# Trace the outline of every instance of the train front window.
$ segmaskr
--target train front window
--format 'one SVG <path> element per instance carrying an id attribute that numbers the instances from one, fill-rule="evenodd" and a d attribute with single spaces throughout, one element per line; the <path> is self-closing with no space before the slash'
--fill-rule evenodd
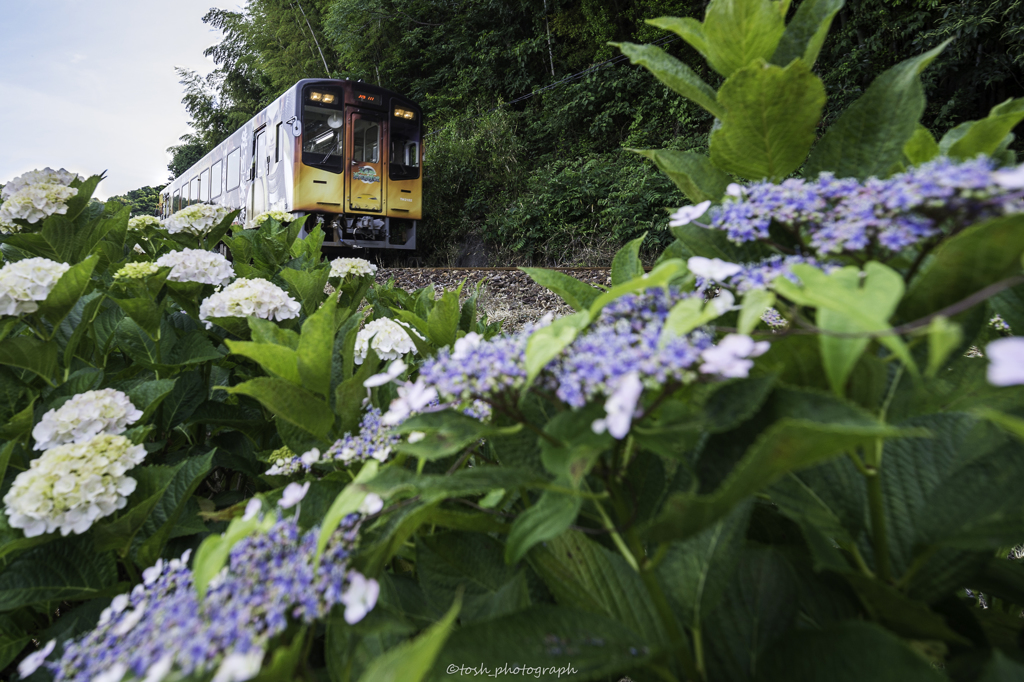
<path id="1" fill-rule="evenodd" d="M 405 180 L 416 179 L 420 177 L 420 127 L 418 121 L 401 118 L 397 114 L 392 117 L 391 124 L 389 159 L 389 177 L 393 180 Z"/>
<path id="2" fill-rule="evenodd" d="M 307 165 L 320 167 L 335 173 L 341 172 L 343 165 L 343 99 L 340 93 L 325 88 L 309 88 L 305 91 L 302 112 L 302 163 Z"/>

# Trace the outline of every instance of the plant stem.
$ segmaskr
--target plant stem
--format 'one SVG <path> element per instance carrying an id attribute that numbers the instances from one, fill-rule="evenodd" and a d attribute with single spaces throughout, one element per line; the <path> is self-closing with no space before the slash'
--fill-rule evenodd
<path id="1" fill-rule="evenodd" d="M 691 629 L 695 659 L 696 672 L 701 680 L 706 680 L 706 665 L 704 659 L 702 632 L 700 627 L 696 626 Z"/>
<path id="2" fill-rule="evenodd" d="M 873 544 L 876 568 L 879 578 L 886 582 L 891 582 L 891 572 L 883 494 L 881 484 L 881 473 L 879 468 L 872 464 L 867 466 L 869 474 L 866 478 L 868 492 Z"/>
<path id="3" fill-rule="evenodd" d="M 697 668 L 692 656 L 690 646 L 674 614 L 669 606 L 664 593 L 653 570 L 643 570 L 640 574 L 645 587 L 659 615 L 673 645 L 675 657 L 687 680 L 700 680 Z"/>
<path id="4" fill-rule="evenodd" d="M 638 561 L 617 530 L 609 517 L 600 503 L 597 499 L 591 498 L 591 500 L 598 511 L 602 520 L 604 526 L 609 532 L 614 543 L 633 570 L 640 572 Z"/>

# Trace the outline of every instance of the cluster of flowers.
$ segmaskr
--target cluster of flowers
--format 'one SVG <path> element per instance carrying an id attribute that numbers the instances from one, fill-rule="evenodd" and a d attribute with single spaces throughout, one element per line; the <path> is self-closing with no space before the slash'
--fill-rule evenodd
<path id="1" fill-rule="evenodd" d="M 27 538 L 59 530 L 64 534 L 85 532 L 96 520 L 124 507 L 136 486 L 136 480 L 124 474 L 143 460 L 146 454 L 144 447 L 132 444 L 122 433 L 143 415 L 123 392 L 108 388 L 78 394 L 59 407 L 46 412 L 33 429 L 34 449 L 44 451 L 40 457 L 32 461 L 28 470 L 19 473 L 3 500 L 11 527 L 22 528 Z"/>
<path id="2" fill-rule="evenodd" d="M 30 223 L 35 223 L 55 214 L 67 214 L 67 200 L 77 195 L 78 190 L 69 186 L 79 176 L 63 169 L 56 171 L 48 168 L 28 172 L 15 178 L 5 185 L 0 193 L 0 232 L 7 233 L 20 232 L 23 228 L 13 221 L 20 220 Z"/>
<path id="3" fill-rule="evenodd" d="M 331 266 L 329 276 L 332 279 L 339 278 L 343 279 L 349 276 L 354 276 L 358 277 L 366 275 L 374 275 L 378 270 L 377 266 L 363 259 L 357 258 L 338 258 L 331 261 Z"/>
<path id="4" fill-rule="evenodd" d="M 271 210 L 257 215 L 250 221 L 244 225 L 244 229 L 256 229 L 269 220 L 275 220 L 282 223 L 287 223 L 295 220 L 295 216 L 287 212 L 276 210 Z"/>
<path id="5" fill-rule="evenodd" d="M 897 252 L 940 233 L 944 225 L 967 225 L 992 216 L 1024 211 L 1018 179 L 1013 172 L 996 171 L 990 158 L 980 157 L 963 163 L 940 158 L 882 180 L 874 177 L 861 182 L 853 178 L 837 178 L 831 173 L 822 173 L 816 180 L 788 179 L 779 184 L 760 182 L 748 186 L 730 185 L 727 191 L 730 198 L 710 211 L 710 224 L 702 226 L 726 231 L 730 240 L 738 243 L 769 239 L 769 227 L 773 222 L 809 240 L 809 245 L 821 256 L 836 253 L 861 251 L 872 244 L 892 252 Z M 685 207 L 675 214 L 670 225 L 686 224 L 706 211 L 710 201 L 695 207 Z"/>
<path id="6" fill-rule="evenodd" d="M 361 365 L 368 354 L 369 348 L 373 349 L 381 360 L 394 360 L 402 357 L 408 353 L 416 353 L 416 347 L 409 333 L 413 333 L 422 339 L 421 335 L 404 323 L 387 318 L 379 318 L 368 323 L 358 332 L 355 343 L 354 354 L 354 362 Z"/>
<path id="7" fill-rule="evenodd" d="M 169 234 L 186 233 L 198 236 L 203 236 L 221 222 L 232 211 L 227 207 L 204 204 L 194 204 L 178 211 L 166 219 L 164 226 Z"/>
<path id="8" fill-rule="evenodd" d="M 118 270 L 112 277 L 116 280 L 141 279 L 145 279 L 155 274 L 159 271 L 159 266 L 152 262 L 135 262 L 133 263 L 127 263 Z"/>
<path id="9" fill-rule="evenodd" d="M 219 286 L 225 286 L 235 277 L 232 263 L 219 253 L 198 249 L 185 248 L 179 251 L 173 251 L 161 256 L 154 262 L 157 267 L 168 267 L 172 268 L 167 280 L 181 282 L 194 282 Z"/>
<path id="10" fill-rule="evenodd" d="M 435 389 L 437 393 L 450 399 L 462 401 L 478 398 L 485 400 L 497 395 L 520 390 L 526 381 L 525 352 L 528 339 L 535 327 L 530 327 L 515 335 L 498 337 L 485 341 L 477 333 L 471 333 L 457 340 L 452 348 L 443 348 L 421 367 L 419 384 Z"/>
<path id="11" fill-rule="evenodd" d="M 386 461 L 390 454 L 392 446 L 400 440 L 399 436 L 392 434 L 388 424 L 383 423 L 381 410 L 372 407 L 362 416 L 359 432 L 355 434 L 347 433 L 340 439 L 336 441 L 324 455 L 323 461 L 338 461 L 346 465 L 367 460 L 372 458 L 382 462 Z"/>
<path id="12" fill-rule="evenodd" d="M 131 231 L 142 231 L 147 227 L 163 228 L 163 223 L 159 218 L 149 215 L 144 215 L 129 219 L 128 228 Z"/>
<path id="13" fill-rule="evenodd" d="M 42 257 L 34 257 L 6 264 L 0 270 L 0 316 L 14 316 L 37 311 L 39 307 L 38 302 L 46 299 L 57 282 L 70 268 L 69 264 L 56 262 Z"/>
<path id="14" fill-rule="evenodd" d="M 199 600 L 187 562 L 189 554 L 166 563 L 162 561 L 143 572 L 143 582 L 129 594 L 116 597 L 94 630 L 66 644 L 58 661 L 45 664 L 57 682 L 136 679 L 158 682 L 166 678 L 204 677 L 212 674 L 216 682 L 252 679 L 259 671 L 270 640 L 285 631 L 290 622 L 311 623 L 326 616 L 336 604 L 343 604 L 346 622 L 357 623 L 375 606 L 380 585 L 348 567 L 347 559 L 357 537 L 360 515 L 352 514 L 345 518 L 324 551 L 319 566 L 314 565 L 319 528 L 302 533 L 294 517 L 278 520 L 267 530 L 242 539 L 231 550 L 228 565 L 211 581 L 205 599 Z"/>
<path id="15" fill-rule="evenodd" d="M 200 318 L 206 321 L 207 328 L 212 328 L 210 318 L 255 316 L 264 319 L 279 321 L 298 317 L 302 306 L 278 286 L 262 278 L 239 278 L 220 291 L 203 300 L 200 306 Z"/>

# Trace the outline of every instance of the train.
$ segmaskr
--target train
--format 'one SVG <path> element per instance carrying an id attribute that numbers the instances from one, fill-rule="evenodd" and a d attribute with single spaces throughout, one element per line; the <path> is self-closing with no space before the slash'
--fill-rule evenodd
<path id="1" fill-rule="evenodd" d="M 416 250 L 417 227 L 423 219 L 422 198 L 423 134 L 422 110 L 416 103 L 398 93 L 360 81 L 303 78 L 168 185 L 160 195 L 160 212 L 164 218 L 193 203 L 210 203 L 240 210 L 243 222 L 271 209 L 309 216 L 301 237 L 318 224 L 325 232 L 324 247 Z"/>

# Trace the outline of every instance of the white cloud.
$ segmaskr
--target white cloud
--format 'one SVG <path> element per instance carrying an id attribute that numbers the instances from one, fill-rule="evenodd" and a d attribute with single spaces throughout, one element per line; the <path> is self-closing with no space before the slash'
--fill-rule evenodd
<path id="1" fill-rule="evenodd" d="M 0 128 L 4 131 L 4 153 L 0 157 L 0 183 L 32 168 L 63 167 L 85 175 L 108 171 L 96 196 L 103 198 L 143 186 L 166 183 L 168 155 L 165 150 L 189 130 L 175 64 L 206 74 L 214 67 L 202 51 L 220 39 L 201 19 L 213 4 L 238 9 L 234 0 L 178 0 L 173 3 L 139 2 L 135 0 L 49 0 L 44 3 L 24 3 L 4 9 L 5 41 L 0 44 L 0 61 L 6 66 L 0 73 Z"/>

